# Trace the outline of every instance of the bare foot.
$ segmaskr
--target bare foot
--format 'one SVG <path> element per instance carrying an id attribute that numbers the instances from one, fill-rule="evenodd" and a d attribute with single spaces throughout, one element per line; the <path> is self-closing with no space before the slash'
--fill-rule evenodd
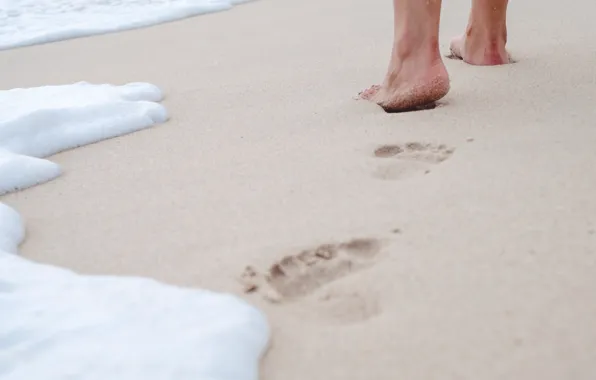
<path id="1" fill-rule="evenodd" d="M 417 64 L 418 62 L 399 61 L 393 62 L 383 85 L 375 85 L 361 92 L 359 97 L 376 103 L 389 113 L 410 111 L 422 109 L 434 108 L 435 102 L 442 98 L 448 93 L 450 86 L 448 73 L 440 58 L 430 64 Z"/>
<path id="2" fill-rule="evenodd" d="M 464 35 L 452 40 L 450 48 L 451 50 L 451 58 L 456 58 L 461 59 L 470 64 L 475 65 L 499 65 L 506 64 L 511 62 L 509 55 L 506 50 L 507 36 L 507 24 L 506 17 L 509 0 L 472 0 L 472 4 L 468 24 Z"/>
<path id="3" fill-rule="evenodd" d="M 460 59 L 469 64 L 474 65 L 482 65 L 489 66 L 506 64 L 511 62 L 511 58 L 505 48 L 506 42 L 506 38 L 490 39 L 477 36 L 469 32 L 466 35 L 455 38 L 451 41 L 450 48 L 451 54 L 448 58 Z"/>

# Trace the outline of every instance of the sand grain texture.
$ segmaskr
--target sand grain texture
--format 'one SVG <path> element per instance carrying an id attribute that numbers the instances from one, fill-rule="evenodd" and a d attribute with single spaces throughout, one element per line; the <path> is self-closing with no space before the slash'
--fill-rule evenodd
<path id="1" fill-rule="evenodd" d="M 381 79 L 391 46 L 391 1 L 377 0 L 263 0 L 232 10 L 144 29 L 0 52 L 0 89 L 81 81 L 119 84 L 136 81 L 155 83 L 164 91 L 171 120 L 163 126 L 53 156 L 66 173 L 54 182 L 0 198 L 24 215 L 29 235 L 21 250 L 25 256 L 87 273 L 144 275 L 174 284 L 198 286 L 243 295 L 268 313 L 274 328 L 273 346 L 263 363 L 262 380 L 394 379 L 589 380 L 596 378 L 596 330 L 590 327 L 596 318 L 596 203 L 595 194 L 596 46 L 595 3 L 581 0 L 572 7 L 555 0 L 511 2 L 509 47 L 516 64 L 505 67 L 470 67 L 459 61 L 446 61 L 452 80 L 452 92 L 434 110 L 390 115 L 373 105 L 352 100 L 354 94 Z M 237 278 L 245 267 L 267 268 L 284 257 L 326 244 L 340 244 L 358 237 L 383 240 L 382 253 L 367 267 L 327 281 L 290 302 L 270 303 L 254 292 L 245 296 Z M 464 31 L 469 1 L 445 1 L 441 35 L 442 51 L 447 55 L 449 38 Z M 446 159 L 403 159 L 393 152 L 409 143 L 440 145 L 452 150 Z M 379 158 L 374 151 L 388 145 Z"/>

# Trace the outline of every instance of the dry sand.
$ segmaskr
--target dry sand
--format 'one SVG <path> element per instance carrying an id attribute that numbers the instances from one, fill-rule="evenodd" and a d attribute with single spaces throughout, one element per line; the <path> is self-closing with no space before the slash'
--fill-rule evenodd
<path id="1" fill-rule="evenodd" d="M 234 292 L 265 310 L 274 328 L 273 344 L 263 363 L 262 380 L 441 379 L 593 380 L 596 376 L 596 231 L 596 41 L 595 2 L 580 0 L 572 6 L 560 1 L 513 1 L 510 7 L 510 51 L 518 63 L 504 67 L 472 67 L 447 59 L 453 89 L 436 110 L 389 115 L 370 103 L 353 101 L 351 96 L 382 78 L 391 45 L 392 15 L 389 0 L 262 0 L 230 11 L 133 31 L 0 52 L 0 89 L 82 81 L 118 83 L 149 81 L 164 89 L 172 121 L 156 128 L 56 155 L 53 159 L 64 167 L 66 174 L 51 183 L 0 198 L 25 215 L 29 236 L 22 248 L 24 256 L 84 272 L 144 275 L 171 283 Z M 283 257 L 328 243 L 345 242 L 362 237 L 381 244 L 379 252 L 360 247 L 364 257 L 346 275 L 338 258 L 325 262 L 330 270 L 276 286 L 297 298 L 273 305 L 258 294 L 244 295 L 236 279 L 247 264 L 264 269 Z M 444 54 L 451 36 L 462 32 L 467 18 L 468 0 L 445 1 L 441 37 Z M 373 154 L 379 146 L 410 143 L 430 144 L 440 152 L 406 152 L 391 156 L 398 148 L 385 148 L 379 158 Z"/>

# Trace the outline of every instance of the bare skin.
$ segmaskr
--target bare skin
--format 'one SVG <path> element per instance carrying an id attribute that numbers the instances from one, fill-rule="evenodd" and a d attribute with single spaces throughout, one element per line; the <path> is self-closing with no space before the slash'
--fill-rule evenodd
<path id="1" fill-rule="evenodd" d="M 394 0 L 394 42 L 388 70 L 383 84 L 374 86 L 360 93 L 361 98 L 375 102 L 388 112 L 401 112 L 425 108 L 444 97 L 450 89 L 449 77 L 439 50 L 438 40 L 441 6 L 441 0 Z M 478 65 L 496 65 L 510 62 L 505 47 L 507 36 L 505 19 L 508 0 L 473 0 L 472 9 L 465 35 L 453 40 L 451 44 L 452 57 L 462 59 L 468 63 Z"/>
<path id="2" fill-rule="evenodd" d="M 452 57 L 462 59 L 467 63 L 474 65 L 498 65 L 510 63 L 510 59 L 505 47 L 507 40 L 506 15 L 508 0 L 473 0 L 469 21 L 464 35 L 452 40 L 450 48 Z"/>

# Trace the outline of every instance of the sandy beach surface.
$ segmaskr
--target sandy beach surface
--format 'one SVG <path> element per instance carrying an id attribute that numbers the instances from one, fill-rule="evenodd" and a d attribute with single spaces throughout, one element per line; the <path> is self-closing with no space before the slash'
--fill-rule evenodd
<path id="1" fill-rule="evenodd" d="M 596 4 L 586 0 L 569 5 L 557 0 L 511 2 L 509 22 L 509 49 L 517 64 L 499 67 L 471 67 L 459 61 L 445 60 L 452 79 L 452 91 L 435 110 L 389 115 L 373 104 L 351 99 L 361 90 L 383 78 L 392 40 L 392 8 L 389 0 L 260 0 L 232 10 L 142 29 L 0 52 L 0 89 L 87 81 L 119 84 L 145 80 L 163 89 L 171 121 L 155 128 L 52 156 L 66 173 L 52 182 L 0 198 L 21 213 L 27 222 L 27 239 L 20 251 L 28 258 L 94 274 L 144 275 L 172 284 L 201 287 L 238 294 L 266 312 L 273 329 L 272 345 L 262 364 L 261 380 L 398 379 L 484 379 L 593 380 L 596 376 L 596 265 L 596 68 Z M 270 303 L 260 290 L 246 295 L 237 279 L 249 264 L 261 272 L 284 258 L 284 278 L 274 283 L 283 301 Z M 440 46 L 446 55 L 450 38 L 462 32 L 467 19 L 468 0 L 445 1 Z M 337 257 L 315 257 L 325 263 L 294 274 L 292 256 L 321 246 L 339 250 Z"/>

